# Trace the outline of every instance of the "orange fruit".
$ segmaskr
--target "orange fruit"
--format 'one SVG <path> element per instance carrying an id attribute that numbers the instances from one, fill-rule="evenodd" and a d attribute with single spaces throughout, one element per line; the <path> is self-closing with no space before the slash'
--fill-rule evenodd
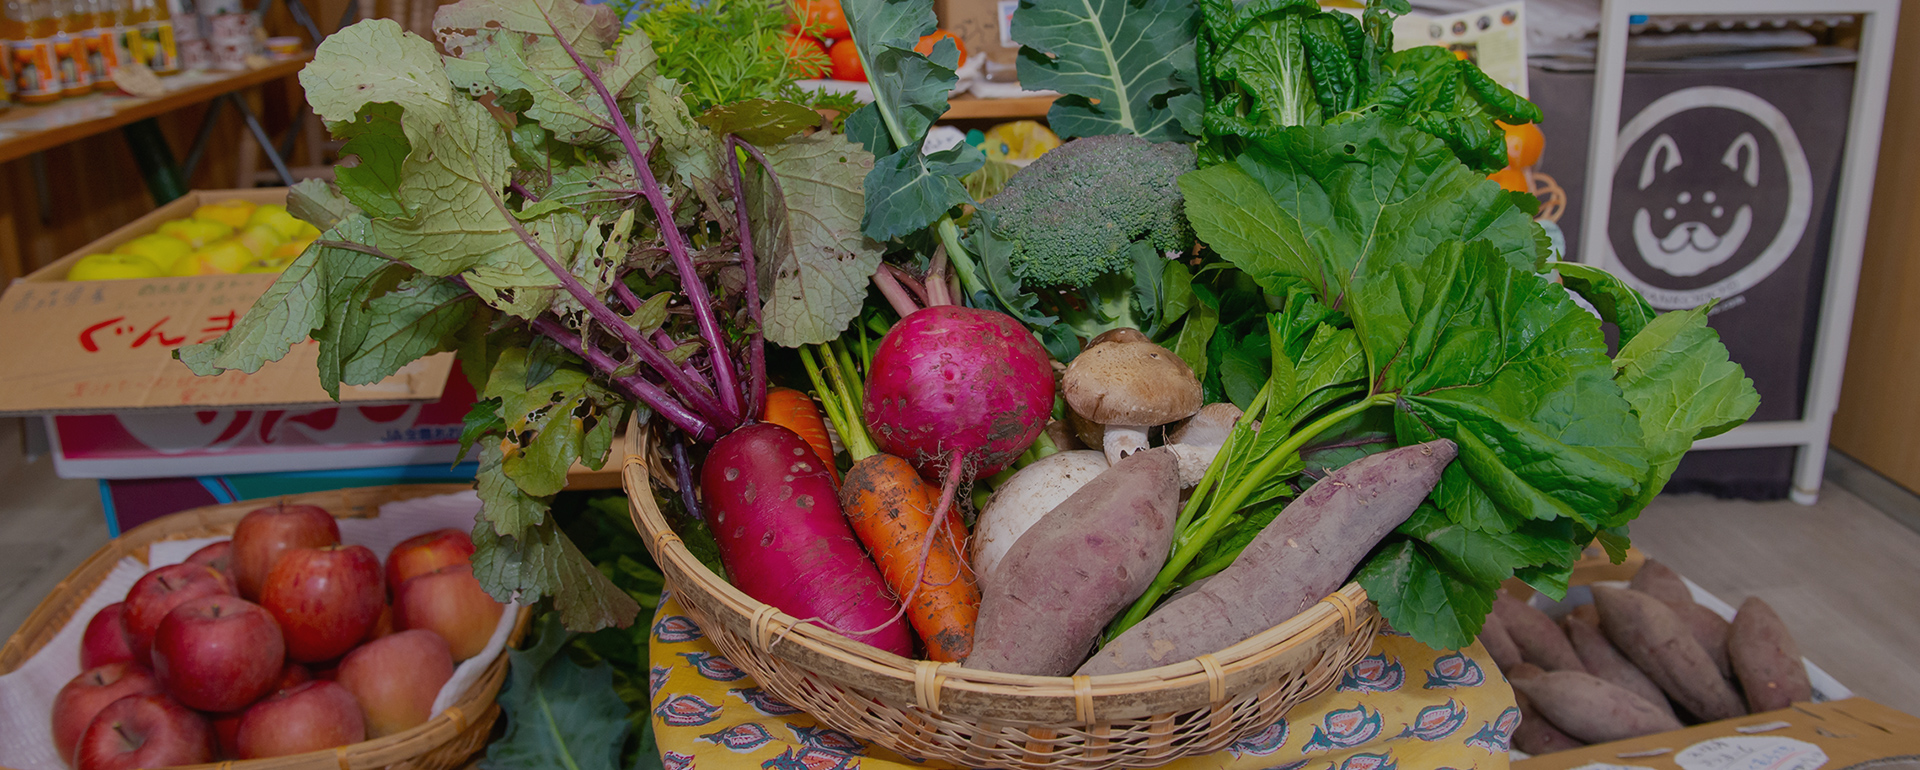
<path id="1" fill-rule="evenodd" d="M 1504 129 L 1506 145 L 1509 158 L 1509 165 L 1516 168 L 1530 168 L 1538 162 L 1544 150 L 1544 135 L 1536 124 L 1509 125 L 1503 122 L 1495 121 Z"/>
<path id="2" fill-rule="evenodd" d="M 1499 183 L 1501 187 L 1507 190 L 1524 193 L 1529 192 L 1529 186 L 1524 171 L 1518 167 L 1510 166 L 1492 174 L 1488 178 Z"/>
<path id="3" fill-rule="evenodd" d="M 817 35 L 824 39 L 833 40 L 847 38 L 850 34 L 849 26 L 839 0 L 794 0 L 793 15 L 798 20 L 803 20 L 809 29 L 803 30 L 799 21 L 789 26 L 788 31 L 797 34 L 804 32 Z"/>
<path id="4" fill-rule="evenodd" d="M 951 39 L 958 49 L 959 55 L 957 66 L 962 66 L 966 63 L 968 54 L 963 41 L 956 35 L 948 30 L 940 29 L 933 33 L 922 37 L 915 46 L 915 51 L 925 56 L 930 56 L 937 42 L 942 39 Z"/>
<path id="5" fill-rule="evenodd" d="M 850 38 L 834 43 L 828 51 L 831 62 L 831 75 L 833 79 L 863 82 L 867 82 L 867 76 L 855 45 Z"/>
<path id="6" fill-rule="evenodd" d="M 819 41 L 811 37 L 788 32 L 784 34 L 784 54 L 789 61 L 791 73 L 798 79 L 813 79 L 825 76 L 832 66 L 826 50 Z"/>

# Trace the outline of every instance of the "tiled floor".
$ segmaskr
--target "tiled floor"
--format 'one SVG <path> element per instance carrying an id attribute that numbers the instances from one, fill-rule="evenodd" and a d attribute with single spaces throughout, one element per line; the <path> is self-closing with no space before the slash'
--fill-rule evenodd
<path id="1" fill-rule="evenodd" d="M 1872 504 L 1837 484 L 1829 482 L 1818 505 L 1734 502 L 1695 496 L 1662 497 L 1633 527 L 1635 544 L 1733 605 L 1756 594 L 1771 603 L 1795 632 L 1806 655 L 1860 695 L 1920 715 L 1920 571 L 1920 533 L 1901 525 L 1897 516 L 1920 524 L 1920 503 L 1842 459 L 1830 474 L 1873 500 Z M 29 464 L 22 455 L 18 421 L 0 419 L 0 631 L 10 634 L 61 578 L 108 539 L 96 485 L 92 481 L 56 479 L 46 458 Z"/>

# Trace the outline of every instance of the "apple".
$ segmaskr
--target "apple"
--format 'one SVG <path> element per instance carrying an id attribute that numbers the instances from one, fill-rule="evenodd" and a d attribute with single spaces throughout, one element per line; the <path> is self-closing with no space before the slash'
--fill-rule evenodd
<path id="1" fill-rule="evenodd" d="M 228 199 L 196 207 L 192 215 L 193 218 L 219 222 L 237 230 L 247 226 L 258 209 L 254 203 L 238 199 Z"/>
<path id="2" fill-rule="evenodd" d="M 244 710 L 230 712 L 206 714 L 215 738 L 216 755 L 222 759 L 239 759 L 237 736 L 239 726 L 245 714 Z"/>
<path id="3" fill-rule="evenodd" d="M 206 245 L 173 265 L 169 271 L 169 275 L 182 276 L 228 274 L 236 273 L 255 257 L 255 252 L 238 238 L 228 238 Z"/>
<path id="4" fill-rule="evenodd" d="M 125 661 L 88 669 L 68 682 L 57 694 L 52 709 L 52 730 L 55 746 L 63 761 L 71 762 L 82 735 L 98 714 L 110 704 L 127 696 L 162 693 L 163 689 L 157 679 L 145 668 Z"/>
<path id="5" fill-rule="evenodd" d="M 365 644 L 349 653 L 340 663 L 336 680 L 357 698 L 364 717 L 368 737 L 373 738 L 394 734 L 426 722 L 440 689 L 453 675 L 454 665 L 448 643 L 436 633 L 421 628 L 399 632 Z"/>
<path id="6" fill-rule="evenodd" d="M 80 661 L 81 669 L 86 670 L 117 662 L 133 660 L 134 656 L 129 644 L 122 615 L 125 603 L 113 603 L 96 612 L 83 633 Z"/>
<path id="7" fill-rule="evenodd" d="M 229 237 L 234 233 L 234 227 L 218 221 L 204 219 L 188 218 L 164 223 L 158 227 L 157 232 L 180 239 L 195 249 L 201 248 Z"/>
<path id="8" fill-rule="evenodd" d="M 495 630 L 505 606 L 488 595 L 475 578 L 469 565 L 453 565 L 406 580 L 395 592 L 395 616 L 398 628 L 431 630 L 448 640 L 454 660 L 464 660 L 483 651 Z"/>
<path id="9" fill-rule="evenodd" d="M 208 596 L 233 593 L 232 584 L 218 570 L 199 564 L 182 563 L 158 568 L 141 577 L 129 591 L 122 614 L 127 633 L 129 646 L 135 660 L 145 664 L 150 663 L 152 646 L 156 632 L 161 622 L 174 608 L 191 600 Z"/>
<path id="10" fill-rule="evenodd" d="M 282 504 L 249 512 L 237 525 L 232 539 L 233 557 L 232 567 L 238 594 L 242 597 L 256 602 L 261 588 L 274 562 L 282 552 L 292 548 L 320 547 L 339 543 L 339 528 L 333 517 L 323 509 L 315 506 Z"/>
<path id="11" fill-rule="evenodd" d="M 106 706 L 88 727 L 79 742 L 75 770 L 130 770 L 205 763 L 213 759 L 214 739 L 213 730 L 205 718 L 161 694 L 144 694 L 125 697 Z"/>
<path id="12" fill-rule="evenodd" d="M 395 632 L 393 610 L 391 604 L 383 605 L 381 613 L 369 630 L 367 636 L 361 641 L 364 643 L 385 637 Z"/>
<path id="13" fill-rule="evenodd" d="M 199 598 L 182 604 L 169 613 L 157 630 L 152 654 L 154 674 L 178 702 L 201 711 L 221 712 L 241 709 L 271 691 L 282 677 L 286 649 L 280 628 L 267 611 L 236 596 L 222 595 Z"/>
<path id="14" fill-rule="evenodd" d="M 191 253 L 195 248 L 182 240 L 165 234 L 152 233 L 137 237 L 112 249 L 113 253 L 144 257 L 164 271 L 170 267 L 181 258 Z"/>
<path id="15" fill-rule="evenodd" d="M 351 693 L 335 682 L 316 680 L 271 695 L 250 707 L 241 720 L 235 737 L 241 759 L 254 759 L 289 755 L 325 750 L 366 740 L 365 723 L 358 704 Z"/>
<path id="16" fill-rule="evenodd" d="M 127 254 L 91 254 L 77 261 L 67 275 L 67 281 L 80 281 L 134 279 L 160 277 L 164 271 L 145 257 Z"/>
<path id="17" fill-rule="evenodd" d="M 343 654 L 363 640 L 380 615 L 385 596 L 378 559 L 371 550 L 361 545 L 293 549 L 284 553 L 274 565 L 261 591 L 260 604 L 277 619 L 285 636 L 288 658 L 302 662 L 328 661 Z"/>
<path id="18" fill-rule="evenodd" d="M 468 533 L 457 529 L 448 528 L 425 533 L 402 541 L 391 550 L 386 561 L 387 584 L 391 587 L 397 587 L 409 579 L 449 566 L 469 564 L 475 549 Z"/>
<path id="19" fill-rule="evenodd" d="M 224 540 L 212 543 L 196 551 L 187 558 L 188 563 L 200 564 L 215 569 L 220 572 L 231 580 L 233 576 L 232 565 L 232 540 Z"/>

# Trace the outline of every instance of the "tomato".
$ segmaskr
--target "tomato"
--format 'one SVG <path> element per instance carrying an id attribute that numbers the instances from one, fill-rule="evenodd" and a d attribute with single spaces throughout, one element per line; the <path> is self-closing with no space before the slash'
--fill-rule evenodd
<path id="1" fill-rule="evenodd" d="M 921 37 L 915 47 L 915 51 L 926 56 L 930 56 L 937 42 L 942 39 L 951 39 L 959 51 L 958 66 L 964 66 L 968 55 L 963 41 L 956 35 L 949 30 L 939 29 L 935 33 Z"/>
<path id="2" fill-rule="evenodd" d="M 843 39 L 833 44 L 829 50 L 829 56 L 831 60 L 831 77 L 836 80 L 867 82 L 868 78 L 854 42 L 850 39 Z"/>
<path id="3" fill-rule="evenodd" d="M 783 35 L 785 56 L 789 61 L 793 76 L 799 79 L 813 79 L 823 77 L 828 73 L 831 63 L 825 48 L 819 41 L 809 36 L 800 35 L 789 32 Z"/>
<path id="4" fill-rule="evenodd" d="M 1544 135 L 1536 124 L 1509 125 L 1501 121 L 1499 125 L 1505 130 L 1505 139 L 1510 165 L 1515 168 L 1530 168 L 1538 162 L 1544 150 Z"/>
<path id="5" fill-rule="evenodd" d="M 1519 167 L 1510 166 L 1492 174 L 1488 178 L 1499 183 L 1502 188 L 1511 191 L 1524 193 L 1529 192 L 1529 184 L 1524 171 Z"/>
<path id="6" fill-rule="evenodd" d="M 793 15 L 798 19 L 804 19 L 809 29 L 805 31 L 826 40 L 847 39 L 850 34 L 849 26 L 839 0 L 794 0 Z M 797 34 L 802 33 L 801 24 L 796 23 L 788 26 L 788 31 Z"/>

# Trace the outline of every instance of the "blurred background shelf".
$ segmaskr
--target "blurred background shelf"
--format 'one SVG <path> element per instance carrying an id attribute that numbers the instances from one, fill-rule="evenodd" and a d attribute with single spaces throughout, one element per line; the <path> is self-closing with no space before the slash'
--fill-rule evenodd
<path id="1" fill-rule="evenodd" d="M 981 99 L 966 94 L 950 100 L 948 111 L 942 116 L 942 120 L 989 120 L 1044 119 L 1056 96 L 1037 96 L 1000 99 Z"/>

